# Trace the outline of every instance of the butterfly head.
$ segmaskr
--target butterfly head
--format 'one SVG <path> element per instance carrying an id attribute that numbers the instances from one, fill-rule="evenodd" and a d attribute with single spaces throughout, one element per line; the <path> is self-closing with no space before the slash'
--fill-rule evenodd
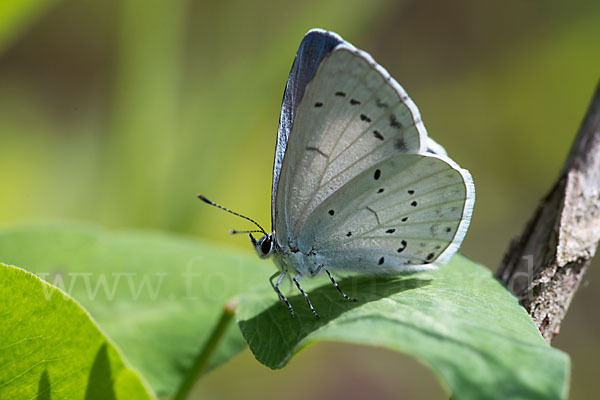
<path id="1" fill-rule="evenodd" d="M 254 246 L 257 253 L 260 258 L 267 258 L 273 254 L 274 250 L 274 246 L 273 237 L 271 233 L 266 233 L 258 241 L 250 232 L 249 234 L 251 241 Z"/>

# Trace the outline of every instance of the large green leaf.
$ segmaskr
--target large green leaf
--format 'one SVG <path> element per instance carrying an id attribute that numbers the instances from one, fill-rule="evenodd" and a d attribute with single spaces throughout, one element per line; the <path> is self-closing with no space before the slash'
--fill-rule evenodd
<path id="1" fill-rule="evenodd" d="M 292 296 L 290 300 L 296 311 L 297 318 L 292 319 L 287 309 L 280 304 L 270 288 L 250 292 L 241 299 L 237 317 L 242 332 L 257 359 L 271 368 L 282 368 L 294 354 L 310 343 L 321 340 L 331 340 L 379 346 L 406 353 L 413 356 L 431 368 L 451 394 L 458 399 L 555 399 L 567 397 L 569 376 L 569 359 L 567 355 L 547 345 L 530 318 L 514 296 L 495 280 L 490 271 L 461 256 L 455 256 L 449 264 L 438 271 L 397 278 L 390 280 L 365 278 L 341 281 L 340 286 L 357 299 L 357 303 L 345 301 L 330 283 L 309 291 L 311 301 L 322 316 L 319 320 L 314 319 L 301 295 Z M 306 282 L 305 289 L 324 284 L 325 278 L 317 283 Z"/>
<path id="2" fill-rule="evenodd" d="M 100 330 L 87 313 L 69 296 L 30 273 L 19 268 L 0 264 L 0 399 L 150 399 L 151 397 L 137 374 L 126 366 L 118 351 Z"/>
<path id="3" fill-rule="evenodd" d="M 273 272 L 273 266 L 254 257 L 242 257 L 234 251 L 164 233 L 121 231 L 108 231 L 85 225 L 54 223 L 41 225 L 21 226 L 0 231 L 0 260 L 7 263 L 24 266 L 48 281 L 64 289 L 82 304 L 119 347 L 134 367 L 141 372 L 155 392 L 162 394 L 174 394 L 219 319 L 223 304 L 230 298 L 258 281 L 262 286 L 267 286 L 266 278 Z M 212 359 L 211 368 L 222 363 L 244 348 L 245 344 L 236 326 L 232 323 Z"/>
<path id="4" fill-rule="evenodd" d="M 458 255 L 439 271 L 386 280 L 361 278 L 341 281 L 340 285 L 360 301 L 354 303 L 346 302 L 324 277 L 303 282 L 322 318 L 315 320 L 300 295 L 289 296 L 298 316 L 293 320 L 265 281 L 272 269 L 269 263 L 261 263 L 227 249 L 190 241 L 164 234 L 141 232 L 108 232 L 95 228 L 64 224 L 28 226 L 0 231 L 0 260 L 29 266 L 79 299 L 117 343 L 134 366 L 144 373 L 154 389 L 162 393 L 172 393 L 180 382 L 217 320 L 223 301 L 247 288 L 256 288 L 243 295 L 237 317 L 242 332 L 258 360 L 273 368 L 280 368 L 301 348 L 316 340 L 333 340 L 381 346 L 411 354 L 429 366 L 456 398 L 565 398 L 568 389 L 569 361 L 565 354 L 546 345 L 528 316 L 512 295 L 494 279 L 489 271 Z M 230 329 L 215 356 L 214 365 L 226 360 L 244 346 L 238 331 Z M 186 269 L 196 274 L 185 278 Z"/>

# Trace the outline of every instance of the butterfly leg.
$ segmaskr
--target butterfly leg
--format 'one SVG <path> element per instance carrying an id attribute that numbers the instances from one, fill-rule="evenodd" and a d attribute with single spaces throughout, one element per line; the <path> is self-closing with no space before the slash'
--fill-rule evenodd
<path id="1" fill-rule="evenodd" d="M 271 284 L 274 290 L 277 294 L 281 303 L 287 305 L 290 311 L 292 318 L 294 318 L 295 314 L 292 306 L 289 302 L 287 298 L 280 292 L 279 286 L 286 275 L 288 271 L 278 271 L 269 278 Z M 275 284 L 273 283 L 273 279 L 279 276 L 279 278 Z"/>
<path id="2" fill-rule="evenodd" d="M 351 301 L 358 301 L 354 298 L 352 298 L 346 295 L 342 289 L 338 286 L 337 282 L 336 282 L 331 274 L 327 269 L 323 267 L 322 269 L 326 272 L 329 277 L 331 281 L 335 287 L 342 295 L 346 300 Z"/>
<path id="3" fill-rule="evenodd" d="M 308 295 L 304 290 L 299 282 L 297 278 L 301 276 L 300 275 L 296 275 L 293 279 L 294 282 L 300 291 L 304 296 L 308 304 L 310 309 L 315 316 L 316 318 L 320 318 L 319 314 L 317 313 L 309 299 Z"/>
<path id="4" fill-rule="evenodd" d="M 286 274 L 281 271 L 274 273 L 269 279 L 272 287 L 277 294 L 279 299 L 283 306 L 284 305 L 285 305 L 284 297 L 282 293 L 280 292 L 279 287 L 280 284 Z M 273 279 L 277 278 L 275 277 L 279 277 L 276 284 L 273 283 Z"/>

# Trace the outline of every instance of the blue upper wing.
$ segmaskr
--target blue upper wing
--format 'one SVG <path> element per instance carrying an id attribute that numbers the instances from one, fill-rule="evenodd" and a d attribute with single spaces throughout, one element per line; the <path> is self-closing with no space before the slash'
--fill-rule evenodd
<path id="1" fill-rule="evenodd" d="M 313 28 L 304 37 L 299 47 L 287 81 L 282 102 L 276 145 L 273 172 L 272 195 L 272 227 L 275 227 L 275 203 L 278 183 L 282 164 L 297 108 L 304 94 L 307 84 L 311 81 L 321 62 L 338 44 L 346 42 L 335 33 Z"/>

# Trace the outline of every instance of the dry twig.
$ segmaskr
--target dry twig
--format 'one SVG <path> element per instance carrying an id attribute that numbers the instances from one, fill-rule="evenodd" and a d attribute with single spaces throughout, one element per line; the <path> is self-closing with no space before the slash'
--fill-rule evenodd
<path id="1" fill-rule="evenodd" d="M 559 332 L 561 322 L 593 256 L 600 240 L 600 83 L 599 83 L 587 113 L 576 137 L 559 178 L 550 192 L 542 201 L 520 237 L 513 239 L 498 271 L 497 275 L 521 301 L 548 342 Z"/>

